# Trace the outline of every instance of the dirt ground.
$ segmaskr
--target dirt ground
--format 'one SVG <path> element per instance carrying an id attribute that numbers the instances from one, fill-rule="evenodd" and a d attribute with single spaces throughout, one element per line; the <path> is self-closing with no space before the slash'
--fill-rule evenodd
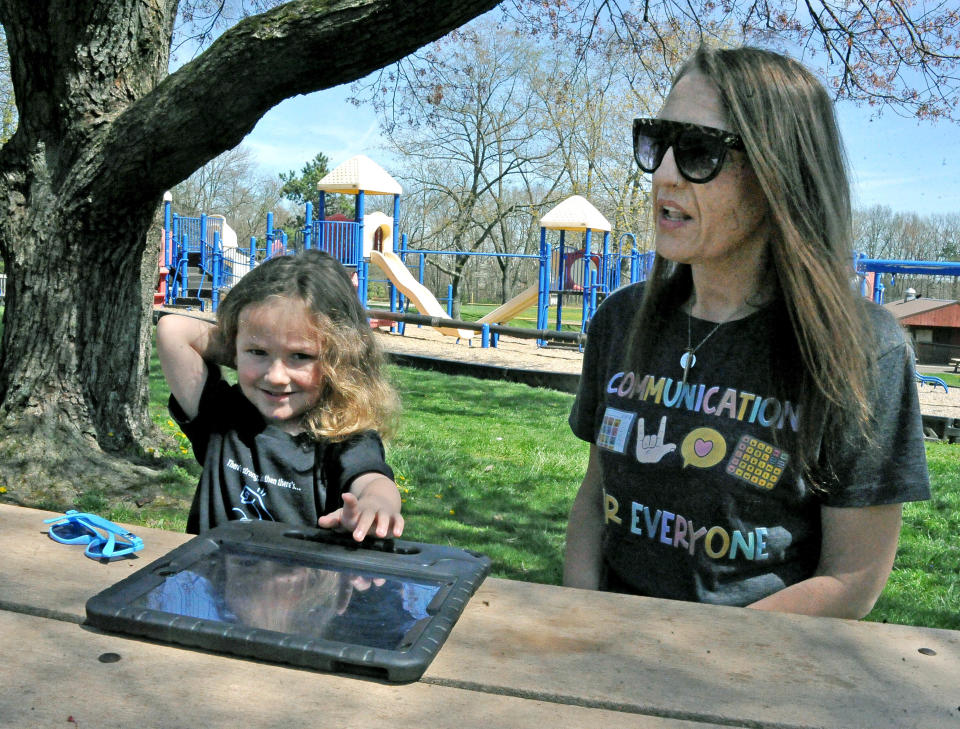
<path id="1" fill-rule="evenodd" d="M 378 340 L 385 351 L 457 361 L 543 371 L 580 374 L 583 355 L 576 348 L 560 345 L 552 345 L 542 348 L 537 347 L 535 340 L 501 336 L 498 347 L 481 348 L 479 333 L 473 343 L 443 335 L 431 327 L 407 324 L 404 336 L 382 330 L 378 330 Z M 946 394 L 941 387 L 917 384 L 922 412 L 927 415 L 950 417 L 960 419 L 960 387 L 952 387 Z M 953 371 L 944 365 L 944 372 Z M 925 374 L 939 374 L 929 371 Z"/>
<path id="2" fill-rule="evenodd" d="M 536 346 L 536 340 L 501 336 L 497 347 L 482 348 L 479 333 L 471 341 L 443 335 L 432 327 L 407 324 L 403 336 L 378 329 L 378 340 L 385 351 L 472 363 L 550 372 L 580 374 L 583 356 L 576 347 L 554 344 L 541 348 Z"/>

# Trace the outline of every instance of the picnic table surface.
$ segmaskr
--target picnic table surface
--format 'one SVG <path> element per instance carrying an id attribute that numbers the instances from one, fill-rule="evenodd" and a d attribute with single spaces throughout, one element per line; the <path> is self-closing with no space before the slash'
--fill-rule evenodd
<path id="1" fill-rule="evenodd" d="M 268 663 L 100 631 L 85 624 L 85 600 L 188 540 L 188 534 L 136 527 L 146 546 L 135 558 L 102 563 L 84 557 L 83 548 L 59 544 L 48 538 L 43 520 L 57 514 L 0 503 L 0 727 L 242 727 L 251 728 L 321 724 L 333 727 L 456 727 L 460 729 L 594 727 L 701 729 L 708 727 L 799 728 L 960 727 L 960 631 L 780 614 L 602 593 L 488 577 L 472 597 L 443 647 L 419 682 L 399 684 Z"/>

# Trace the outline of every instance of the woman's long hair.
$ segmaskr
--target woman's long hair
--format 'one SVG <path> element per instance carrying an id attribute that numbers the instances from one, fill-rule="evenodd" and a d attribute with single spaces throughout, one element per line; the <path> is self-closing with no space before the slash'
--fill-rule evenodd
<path id="1" fill-rule="evenodd" d="M 831 100 L 822 84 L 804 66 L 785 56 L 757 48 L 716 49 L 701 47 L 683 66 L 673 83 L 688 73 L 700 73 L 713 83 L 727 112 L 732 129 L 743 137 L 747 157 L 768 202 L 771 227 L 768 255 L 778 295 L 776 304 L 792 324 L 772 342 L 774 374 L 800 403 L 802 418 L 794 451 L 797 467 L 815 487 L 829 488 L 832 475 L 814 470 L 824 428 L 852 422 L 865 437 L 869 418 L 866 395 L 870 373 L 866 333 L 870 330 L 864 303 L 853 290 L 851 205 L 846 160 Z M 635 321 L 633 355 L 640 358 L 655 341 L 659 321 L 688 298 L 693 288 L 690 267 L 657 257 L 646 287 L 644 301 Z"/>
<path id="2" fill-rule="evenodd" d="M 366 430 L 376 430 L 385 437 L 392 431 L 399 404 L 398 398 L 382 373 L 383 357 L 374 337 L 350 277 L 345 268 L 332 257 L 321 251 L 309 250 L 296 255 L 272 258 L 247 273 L 228 293 L 217 312 L 219 332 L 227 351 L 235 354 L 237 333 L 242 311 L 248 306 L 262 304 L 272 299 L 298 300 L 304 302 L 312 317 L 321 355 L 317 364 L 321 382 L 320 400 L 304 417 L 304 427 L 316 439 L 342 440 Z"/>

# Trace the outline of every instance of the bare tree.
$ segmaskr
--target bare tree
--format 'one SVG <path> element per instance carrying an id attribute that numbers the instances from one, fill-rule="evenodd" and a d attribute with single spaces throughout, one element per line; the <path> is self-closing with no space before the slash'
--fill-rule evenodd
<path id="1" fill-rule="evenodd" d="M 513 32 L 497 32 L 487 23 L 459 33 L 455 37 L 430 49 L 432 63 L 399 79 L 402 113 L 392 116 L 383 96 L 373 97 L 390 143 L 406 162 L 400 176 L 412 190 L 414 200 L 430 200 L 431 214 L 424 216 L 417 247 L 453 252 L 449 258 L 431 256 L 428 264 L 447 276 L 453 287 L 454 315 L 458 316 L 462 281 L 473 253 L 490 250 L 492 236 L 502 218 L 515 212 L 516 202 L 508 204 L 504 191 L 546 160 L 554 152 L 530 124 L 537 116 L 531 113 L 532 100 L 526 81 L 526 69 L 537 62 L 537 49 Z"/>
<path id="2" fill-rule="evenodd" d="M 364 90 L 372 96 L 384 126 L 402 158 L 403 170 L 416 190 L 430 189 L 432 226 L 421 226 L 413 242 L 419 247 L 463 251 L 465 255 L 429 258 L 430 265 L 450 278 L 436 284 L 442 289 L 450 279 L 458 292 L 462 275 L 487 276 L 480 268 L 497 266 L 502 300 L 509 298 L 522 268 L 514 255 L 538 251 L 538 218 L 570 194 L 583 195 L 613 220 L 617 237 L 631 232 L 646 246 L 648 180 L 638 170 L 630 153 L 629 132 L 633 116 L 652 114 L 662 101 L 662 89 L 642 96 L 633 85 L 641 63 L 616 35 L 606 35 L 584 51 L 570 46 L 565 38 L 529 37 L 508 18 L 499 23 L 485 18 L 421 52 L 419 67 L 412 63 L 397 66 L 393 89 L 371 84 Z M 683 35 L 672 40 L 676 62 L 694 47 Z M 503 254 L 478 261 L 465 254 L 482 251 Z M 661 74 L 668 78 L 674 69 L 662 68 Z M 422 192 L 411 199 L 426 202 Z"/>
<path id="3" fill-rule="evenodd" d="M 879 259 L 919 261 L 960 261 L 960 214 L 922 216 L 914 213 L 894 213 L 889 207 L 875 206 L 867 209 L 856 211 L 854 217 L 854 248 L 868 258 Z M 924 297 L 955 299 L 960 291 L 960 280 L 954 276 L 900 274 L 895 277 L 886 294 L 887 299 L 902 297 L 907 288 L 912 288 Z"/>
<path id="4" fill-rule="evenodd" d="M 659 72 L 676 61 L 673 37 L 692 34 L 706 41 L 728 42 L 732 40 L 777 47 L 803 55 L 811 64 L 822 68 L 837 99 L 847 99 L 893 109 L 897 113 L 924 118 L 942 117 L 957 120 L 960 106 L 960 9 L 954 2 L 917 0 L 770 0 L 729 0 L 720 4 L 712 0 L 512 0 L 504 5 L 506 11 L 524 23 L 530 32 L 562 38 L 582 49 L 595 42 L 601 30 L 615 35 L 641 59 L 649 63 L 645 81 L 637 81 L 641 89 L 670 83 Z"/>
<path id="5" fill-rule="evenodd" d="M 251 151 L 242 145 L 217 156 L 172 189 L 174 210 L 181 215 L 197 216 L 202 213 L 223 215 L 235 231 L 241 244 L 251 237 L 262 237 L 265 231 L 267 212 L 275 212 L 275 224 L 280 228 L 291 215 L 284 203 L 282 192 L 283 180 L 264 174 L 259 168 Z"/>

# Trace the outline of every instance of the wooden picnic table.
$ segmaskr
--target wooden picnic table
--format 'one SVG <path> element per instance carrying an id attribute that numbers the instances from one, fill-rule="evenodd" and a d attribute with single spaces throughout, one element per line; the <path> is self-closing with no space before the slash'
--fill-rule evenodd
<path id="1" fill-rule="evenodd" d="M 43 520 L 57 514 L 7 505 L 0 508 L 0 727 L 65 727 L 72 729 L 123 727 L 293 727 L 319 724 L 337 728 L 390 724 L 391 728 L 520 729 L 618 727 L 701 729 L 708 727 L 799 728 L 960 727 L 960 631 L 798 616 L 592 592 L 488 577 L 471 600 L 433 663 L 418 683 L 395 684 L 257 661 L 103 632 L 84 624 L 86 599 L 188 540 L 189 535 L 135 527 L 147 546 L 134 558 L 104 564 L 84 557 L 82 548 L 59 544 L 48 538 Z"/>

